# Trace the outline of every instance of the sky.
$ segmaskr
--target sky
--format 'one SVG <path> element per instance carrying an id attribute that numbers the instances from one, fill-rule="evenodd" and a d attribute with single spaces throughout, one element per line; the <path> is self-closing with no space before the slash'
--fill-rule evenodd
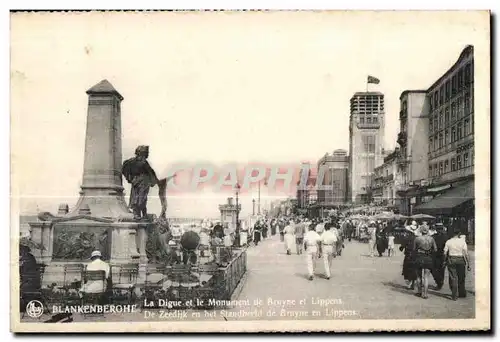
<path id="1" fill-rule="evenodd" d="M 474 44 L 476 53 L 480 53 L 487 33 L 478 26 L 485 13 L 447 12 L 349 12 L 199 13 L 156 13 L 147 14 L 103 13 L 64 14 L 52 13 L 13 14 L 11 18 L 11 135 L 12 199 L 19 202 L 21 213 L 56 211 L 59 203 L 76 204 L 82 177 L 87 105 L 86 90 L 106 78 L 125 97 L 122 106 L 122 139 L 124 160 L 132 156 L 137 145 L 150 145 L 150 162 L 160 175 L 172 164 L 180 162 L 210 162 L 215 164 L 260 162 L 273 164 L 298 163 L 306 160 L 314 163 L 326 153 L 338 149 L 348 149 L 349 101 L 354 92 L 366 90 L 366 79 L 369 74 L 380 79 L 380 85 L 371 85 L 370 89 L 385 93 L 386 114 L 385 148 L 394 149 L 399 125 L 399 95 L 406 89 L 426 89 L 455 62 L 466 45 Z M 218 206 L 231 194 L 206 191 L 196 194 L 175 195 L 169 199 L 169 216 L 218 217 Z M 252 212 L 251 200 L 257 196 L 255 189 L 241 196 L 242 216 Z M 262 187 L 263 206 L 273 199 L 267 189 Z M 150 211 L 159 212 L 158 200 L 153 198 Z"/>

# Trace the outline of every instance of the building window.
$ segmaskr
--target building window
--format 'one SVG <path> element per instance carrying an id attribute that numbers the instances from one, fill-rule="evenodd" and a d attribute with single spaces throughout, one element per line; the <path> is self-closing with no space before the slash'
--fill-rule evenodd
<path id="1" fill-rule="evenodd" d="M 468 136 L 471 132 L 470 131 L 470 121 L 468 118 L 464 120 L 464 136 Z"/>
<path id="2" fill-rule="evenodd" d="M 471 82 L 471 65 L 470 63 L 465 66 L 465 85 L 469 85 Z"/>
<path id="3" fill-rule="evenodd" d="M 449 160 L 446 160 L 444 163 L 444 173 L 448 173 L 449 171 Z"/>
<path id="4" fill-rule="evenodd" d="M 375 124 L 379 123 L 378 122 L 378 118 L 376 116 L 371 119 L 374 121 L 371 121 Z"/>
<path id="5" fill-rule="evenodd" d="M 433 136 L 429 137 L 429 144 L 428 148 L 429 152 L 432 152 L 433 150 L 433 137 L 431 137 Z"/>
<path id="6" fill-rule="evenodd" d="M 450 143 L 449 129 L 446 129 L 445 133 L 444 144 L 446 145 Z"/>
<path id="7" fill-rule="evenodd" d="M 364 124 L 365 122 L 365 117 L 360 117 L 360 124 Z"/>
<path id="8" fill-rule="evenodd" d="M 375 153 L 375 136 L 370 135 L 366 135 L 362 137 L 364 148 L 364 152 L 367 153 Z M 373 168 L 370 169 L 373 170 Z"/>
<path id="9" fill-rule="evenodd" d="M 470 93 L 466 93 L 465 96 L 465 115 L 468 115 L 470 112 L 470 104 L 471 102 Z"/>
<path id="10" fill-rule="evenodd" d="M 433 120 L 431 120 L 433 119 L 429 120 L 429 129 L 431 133 L 432 133 L 434 129 Z"/>
<path id="11" fill-rule="evenodd" d="M 451 160 L 451 169 L 452 173 L 454 171 L 456 171 L 456 161 L 454 157 L 452 157 Z"/>
<path id="12" fill-rule="evenodd" d="M 443 129 L 444 125 L 444 118 L 443 111 L 442 109 L 439 113 L 439 128 L 440 130 Z"/>
<path id="13" fill-rule="evenodd" d="M 459 70 L 458 75 L 458 86 L 459 90 L 463 87 L 464 83 L 463 70 L 464 69 Z"/>
<path id="14" fill-rule="evenodd" d="M 470 153 L 466 152 L 464 154 L 464 166 L 465 168 L 469 166 L 469 154 Z"/>
<path id="15" fill-rule="evenodd" d="M 451 141 L 452 143 L 456 141 L 457 140 L 456 135 L 456 128 L 454 125 L 452 128 L 451 139 Z"/>
<path id="16" fill-rule="evenodd" d="M 450 81 L 448 80 L 445 84 L 445 97 L 446 101 L 448 101 L 450 97 L 451 92 L 450 89 Z"/>
<path id="17" fill-rule="evenodd" d="M 433 119 L 434 123 L 434 129 L 436 132 L 439 128 L 438 125 L 438 117 L 436 112 L 436 116 L 435 114 Z"/>
<path id="18" fill-rule="evenodd" d="M 463 115 L 463 98 L 461 97 L 458 98 L 457 107 L 457 118 L 461 118 Z"/>
<path id="19" fill-rule="evenodd" d="M 445 127 L 449 126 L 450 122 L 450 109 L 448 105 L 445 109 L 445 124 L 444 122 Z"/>
<path id="20" fill-rule="evenodd" d="M 457 92 L 457 78 L 455 74 L 452 78 L 452 96 L 454 96 Z"/>
<path id="21" fill-rule="evenodd" d="M 433 171 L 432 165 L 429 165 L 428 170 L 428 178 L 431 178 L 433 176 L 432 173 L 432 169 Z"/>
<path id="22" fill-rule="evenodd" d="M 443 148 L 444 144 L 444 138 L 443 133 L 440 133 L 439 136 L 439 147 L 440 149 Z"/>
<path id="23" fill-rule="evenodd" d="M 441 87 L 439 91 L 440 106 L 442 106 L 444 103 L 444 90 L 442 86 Z"/>
<path id="24" fill-rule="evenodd" d="M 451 120 L 452 124 L 456 119 L 457 115 L 457 105 L 456 101 L 452 103 L 451 108 Z"/>
<path id="25" fill-rule="evenodd" d="M 445 163 L 441 162 L 439 164 L 439 175 L 442 175 L 444 170 L 444 164 Z"/>
<path id="26" fill-rule="evenodd" d="M 459 155 L 456 157 L 457 163 L 457 168 L 459 171 L 462 167 L 462 160 L 461 155 Z"/>
<path id="27" fill-rule="evenodd" d="M 434 150 L 435 152 L 438 148 L 438 137 L 437 133 L 434 137 Z"/>
<path id="28" fill-rule="evenodd" d="M 438 98 L 438 92 L 437 89 L 434 93 L 434 106 L 435 108 L 439 107 Z"/>
<path id="29" fill-rule="evenodd" d="M 367 124 L 371 124 L 372 118 L 371 117 L 367 117 L 366 120 Z"/>
<path id="30" fill-rule="evenodd" d="M 430 96 L 429 97 L 429 110 L 432 111 L 433 109 L 433 99 L 432 95 Z"/>
<path id="31" fill-rule="evenodd" d="M 438 163 L 434 164 L 434 173 L 433 171 L 434 175 L 434 176 L 438 176 L 438 164 L 436 164 Z"/>
<path id="32" fill-rule="evenodd" d="M 457 140 L 459 140 L 463 138 L 462 122 L 459 122 L 457 126 Z"/>

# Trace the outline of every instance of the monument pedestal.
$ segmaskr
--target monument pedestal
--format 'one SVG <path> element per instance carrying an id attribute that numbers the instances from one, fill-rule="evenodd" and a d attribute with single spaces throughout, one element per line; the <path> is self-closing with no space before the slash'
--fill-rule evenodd
<path id="1" fill-rule="evenodd" d="M 146 232 L 147 224 L 136 222 L 123 222 L 81 215 L 72 217 L 54 217 L 50 220 L 31 223 L 32 239 L 46 248 L 41 251 L 36 250 L 32 252 L 39 263 L 47 265 L 46 272 L 49 278 L 44 277 L 44 283 L 59 282 L 51 275 L 56 274 L 61 275 L 55 278 L 64 277 L 64 265 L 71 264 L 85 264 L 89 262 L 92 251 L 97 250 L 101 251 L 104 260 L 108 262 L 114 271 L 118 272 L 120 265 L 147 263 L 146 249 Z"/>

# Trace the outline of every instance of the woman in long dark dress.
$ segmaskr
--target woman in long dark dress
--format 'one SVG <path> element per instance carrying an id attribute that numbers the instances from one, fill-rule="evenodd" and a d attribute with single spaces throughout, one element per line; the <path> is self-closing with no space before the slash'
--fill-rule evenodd
<path id="1" fill-rule="evenodd" d="M 258 220 L 254 226 L 253 239 L 253 241 L 256 246 L 260 242 L 261 238 L 261 232 L 262 228 L 260 220 L 259 222 Z"/>
<path id="2" fill-rule="evenodd" d="M 261 227 L 262 239 L 266 239 L 268 234 L 267 235 L 268 231 L 268 222 L 264 221 L 263 221 L 261 225 Z"/>
<path id="3" fill-rule="evenodd" d="M 417 278 L 417 273 L 415 261 L 414 241 L 416 236 L 413 232 L 407 231 L 403 242 L 400 247 L 399 246 L 400 251 L 404 251 L 404 255 L 405 255 L 403 263 L 402 274 L 407 284 L 408 289 L 413 289 Z"/>
<path id="4" fill-rule="evenodd" d="M 386 234 L 384 230 L 380 225 L 377 229 L 376 236 L 376 244 L 377 252 L 379 253 L 379 257 L 382 257 L 383 253 L 384 253 L 388 246 L 388 240 Z"/>

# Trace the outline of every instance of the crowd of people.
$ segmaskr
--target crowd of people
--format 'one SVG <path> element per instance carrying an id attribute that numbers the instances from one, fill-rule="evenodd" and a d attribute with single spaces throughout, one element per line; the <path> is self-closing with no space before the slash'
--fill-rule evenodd
<path id="1" fill-rule="evenodd" d="M 407 228 L 408 233 L 405 240 L 399 248 L 404 254 L 403 269 L 402 274 L 407 283 L 408 289 L 413 289 L 417 286 L 417 295 L 425 299 L 429 298 L 428 297 L 429 280 L 431 273 L 436 283 L 436 290 L 441 290 L 444 284 L 445 276 L 445 268 L 448 268 L 449 280 L 449 284 L 453 300 L 466 297 L 465 284 L 466 270 L 471 271 L 470 263 L 465 235 L 458 230 L 455 230 L 449 233 L 442 223 L 436 223 L 431 228 L 425 220 L 420 226 L 414 220 L 411 225 Z"/>
<path id="2" fill-rule="evenodd" d="M 402 275 L 409 290 L 417 290 L 416 295 L 424 299 L 428 298 L 429 283 L 432 276 L 436 284 L 435 289 L 439 291 L 443 288 L 445 280 L 445 270 L 448 269 L 448 280 L 453 300 L 466 297 L 465 284 L 466 270 L 471 270 L 465 233 L 452 226 L 449 232 L 443 224 L 437 221 L 430 225 L 429 220 L 414 220 L 407 226 L 408 221 L 399 219 L 393 220 L 362 220 L 349 213 L 345 213 L 322 219 L 297 216 L 261 219 L 256 222 L 253 232 L 253 241 L 257 246 L 261 240 L 278 233 L 288 255 L 295 254 L 300 255 L 305 254 L 309 280 L 313 280 L 315 259 L 324 258 L 325 277 L 329 279 L 332 258 L 340 256 L 344 247 L 344 239 L 350 241 L 354 239 L 368 243 L 368 257 L 381 257 L 386 253 L 390 258 L 396 254 L 396 243 L 399 243 L 399 251 L 404 253 L 402 269 Z"/>

